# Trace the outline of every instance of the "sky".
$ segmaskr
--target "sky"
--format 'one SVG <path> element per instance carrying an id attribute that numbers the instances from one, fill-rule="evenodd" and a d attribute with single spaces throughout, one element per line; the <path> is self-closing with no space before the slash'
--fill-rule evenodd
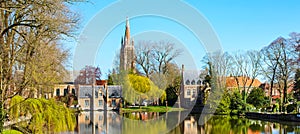
<path id="1" fill-rule="evenodd" d="M 136 45 L 143 40 L 159 41 L 163 40 L 174 43 L 178 49 L 183 50 L 183 54 L 179 56 L 175 61 L 178 65 L 185 64 L 186 68 L 197 69 L 201 69 L 203 65 L 201 62 L 202 57 L 210 50 L 219 48 L 227 52 L 234 52 L 240 50 L 258 50 L 270 44 L 272 41 L 281 36 L 286 37 L 292 32 L 300 32 L 300 7 L 300 0 L 253 0 L 249 1 L 243 0 L 192 0 L 178 1 L 180 0 L 151 2 L 138 0 L 123 0 L 119 1 L 103 0 L 90 0 L 89 2 L 83 3 L 77 3 L 70 5 L 71 9 L 80 14 L 80 21 L 78 31 L 78 41 L 66 43 L 71 50 L 72 54 L 71 63 L 73 63 L 73 69 L 77 70 L 88 64 L 101 67 L 104 80 L 110 68 L 112 68 L 115 56 L 119 51 L 121 45 L 120 42 L 121 38 L 124 34 L 126 17 L 129 17 L 131 35 Z"/>

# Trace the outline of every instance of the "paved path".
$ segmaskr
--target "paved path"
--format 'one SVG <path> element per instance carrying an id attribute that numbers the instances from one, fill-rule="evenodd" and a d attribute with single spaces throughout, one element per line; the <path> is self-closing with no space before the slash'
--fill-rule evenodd
<path id="1" fill-rule="evenodd" d="M 4 123 L 4 127 L 6 127 L 20 122 L 27 121 L 31 119 L 32 118 L 28 116 L 28 117 L 23 116 L 21 117 L 17 120 L 9 121 L 5 121 Z"/>

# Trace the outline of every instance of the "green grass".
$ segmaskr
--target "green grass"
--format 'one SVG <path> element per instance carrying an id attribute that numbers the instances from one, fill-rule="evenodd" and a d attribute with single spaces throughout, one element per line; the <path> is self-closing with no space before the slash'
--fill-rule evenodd
<path id="1" fill-rule="evenodd" d="M 22 132 L 15 130 L 4 130 L 2 134 L 22 134 Z"/>
<path id="2" fill-rule="evenodd" d="M 165 106 L 141 106 L 140 108 L 138 107 L 133 107 L 123 108 L 121 109 L 123 113 L 134 112 L 165 112 L 169 111 L 167 112 L 174 111 L 182 111 L 186 109 L 180 108 L 176 108 L 170 107 L 166 108 Z"/>

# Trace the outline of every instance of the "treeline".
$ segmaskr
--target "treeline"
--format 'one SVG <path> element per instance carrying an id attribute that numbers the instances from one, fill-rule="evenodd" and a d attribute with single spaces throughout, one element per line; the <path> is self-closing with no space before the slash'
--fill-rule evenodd
<path id="1" fill-rule="evenodd" d="M 273 93 L 276 89 L 280 94 L 280 98 L 278 102 L 280 111 L 285 111 L 288 103 L 295 101 L 292 99 L 288 99 L 288 88 L 293 87 L 292 98 L 299 100 L 299 86 L 300 82 L 299 78 L 300 52 L 300 33 L 291 33 L 288 38 L 279 37 L 267 46 L 262 48 L 261 50 L 257 50 L 239 51 L 232 53 L 224 52 L 226 53 L 218 52 L 210 53 L 201 60 L 206 64 L 207 75 L 209 80 L 209 83 L 213 86 L 214 92 L 221 92 L 225 94 L 220 104 L 224 104 L 226 100 L 226 94 L 229 92 L 225 90 L 226 88 L 226 77 L 233 77 L 236 83 L 234 83 L 237 87 L 236 91 L 242 93 L 240 97 L 234 93 L 229 94 L 237 97 L 237 98 L 241 98 L 241 101 L 233 102 L 240 105 L 235 108 L 246 110 L 247 98 L 248 100 L 250 92 L 253 87 L 253 84 L 257 78 L 261 78 L 265 79 L 268 84 L 269 90 L 269 97 L 268 106 L 271 106 Z M 227 99 L 227 103 L 231 102 Z"/>

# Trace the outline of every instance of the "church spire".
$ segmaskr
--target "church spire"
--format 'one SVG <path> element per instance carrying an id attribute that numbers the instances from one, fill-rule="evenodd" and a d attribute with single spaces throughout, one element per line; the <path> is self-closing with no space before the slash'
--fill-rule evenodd
<path id="1" fill-rule="evenodd" d="M 134 43 L 133 39 L 130 38 L 130 30 L 129 21 L 128 17 L 126 17 L 125 32 L 124 38 L 123 36 L 121 42 L 122 45 L 120 51 L 120 71 L 124 70 L 127 71 L 131 71 L 135 72 L 135 59 L 134 61 L 135 56 Z"/>
<path id="2" fill-rule="evenodd" d="M 130 43 L 130 31 L 129 20 L 127 16 L 126 19 L 126 24 L 125 35 L 124 39 L 125 37 L 125 43 L 128 44 Z"/>

